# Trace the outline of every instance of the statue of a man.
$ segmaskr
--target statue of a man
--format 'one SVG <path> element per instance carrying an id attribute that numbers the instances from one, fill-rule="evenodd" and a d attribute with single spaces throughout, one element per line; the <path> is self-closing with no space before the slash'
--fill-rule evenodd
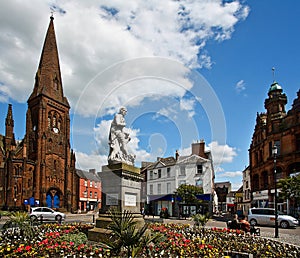
<path id="1" fill-rule="evenodd" d="M 127 112 L 127 109 L 123 106 L 115 116 L 111 124 L 111 126 L 109 136 L 110 154 L 109 152 L 108 160 L 109 164 L 117 163 L 122 162 L 132 165 L 134 164 L 134 156 L 128 153 L 127 146 L 127 144 L 130 140 L 131 139 L 128 133 L 124 132 L 124 130 L 123 130 L 126 126 L 125 116 Z"/>

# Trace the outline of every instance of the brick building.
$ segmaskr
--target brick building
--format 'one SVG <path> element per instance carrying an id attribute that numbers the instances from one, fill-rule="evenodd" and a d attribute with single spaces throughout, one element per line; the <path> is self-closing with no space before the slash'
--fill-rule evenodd
<path id="1" fill-rule="evenodd" d="M 0 206 L 7 208 L 17 207 L 20 208 L 30 205 L 46 206 L 56 208 L 63 208 L 66 210 L 77 209 L 78 205 L 78 197 L 79 179 L 75 170 L 75 155 L 70 148 L 70 120 L 69 113 L 70 107 L 67 99 L 64 95 L 57 47 L 53 19 L 51 16 L 43 47 L 39 65 L 35 77 L 35 81 L 33 90 L 27 101 L 28 105 L 26 116 L 26 133 L 22 141 L 16 142 L 14 135 L 14 123 L 12 105 L 9 105 L 5 123 L 5 135 L 0 135 Z"/>
<path id="2" fill-rule="evenodd" d="M 285 107 L 287 103 L 287 97 L 282 88 L 277 82 L 273 82 L 268 92 L 268 97 L 264 102 L 266 113 L 257 114 L 255 127 L 249 151 L 252 197 L 252 206 L 259 207 L 274 207 L 275 178 L 274 175 L 274 158 L 272 152 L 273 145 L 276 145 L 278 152 L 276 158 L 276 180 L 290 176 L 292 174 L 300 171 L 300 90 L 297 94 L 297 98 L 293 102 L 292 107 L 287 113 Z M 278 207 L 280 210 L 290 212 L 287 200 L 279 200 Z"/>
<path id="3" fill-rule="evenodd" d="M 80 179 L 79 186 L 79 199 L 78 212 L 86 212 L 91 210 L 95 210 L 96 211 L 100 209 L 101 209 L 102 201 L 102 186 L 101 179 L 97 174 L 95 169 L 90 169 L 89 171 L 85 171 L 77 169 L 76 168 L 76 172 Z"/>

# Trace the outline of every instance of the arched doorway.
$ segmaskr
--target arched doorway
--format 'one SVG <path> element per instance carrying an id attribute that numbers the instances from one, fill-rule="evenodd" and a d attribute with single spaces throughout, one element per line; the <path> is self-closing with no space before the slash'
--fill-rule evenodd
<path id="1" fill-rule="evenodd" d="M 46 196 L 46 203 L 47 207 L 52 208 L 59 208 L 60 206 L 60 198 L 62 194 L 60 190 L 57 188 L 50 188 L 47 193 Z"/>

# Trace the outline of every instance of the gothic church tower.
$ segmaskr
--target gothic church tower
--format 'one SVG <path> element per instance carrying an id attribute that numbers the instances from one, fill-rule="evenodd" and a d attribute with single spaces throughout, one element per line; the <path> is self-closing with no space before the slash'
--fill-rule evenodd
<path id="1" fill-rule="evenodd" d="M 64 207 L 69 210 L 76 199 L 74 195 L 76 192 L 75 154 L 70 150 L 70 119 L 69 114 L 70 106 L 66 98 L 63 93 L 62 81 L 53 20 L 55 19 L 51 17 L 35 79 L 35 83 L 33 91 L 28 100 L 28 108 L 26 116 L 26 131 L 25 142 L 27 146 L 27 151 L 28 159 L 35 161 L 34 182 L 35 182 L 33 192 L 35 198 L 40 200 L 46 206 L 55 208 Z"/>

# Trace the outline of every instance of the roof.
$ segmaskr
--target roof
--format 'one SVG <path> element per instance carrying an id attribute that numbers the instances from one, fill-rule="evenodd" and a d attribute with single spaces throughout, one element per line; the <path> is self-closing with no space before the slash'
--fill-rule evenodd
<path id="1" fill-rule="evenodd" d="M 174 157 L 169 157 L 165 158 L 158 158 L 158 161 L 149 166 L 148 169 L 153 169 L 157 167 L 159 165 L 163 166 L 164 167 L 172 166 L 176 164 L 176 161 Z"/>
<path id="2" fill-rule="evenodd" d="M 271 84 L 269 91 L 270 92 L 280 90 L 282 91 L 282 87 L 275 81 Z"/>
<path id="3" fill-rule="evenodd" d="M 76 170 L 76 174 L 81 178 L 88 180 L 97 182 L 101 182 L 101 178 L 96 174 L 92 173 L 94 172 L 85 171 L 77 169 Z"/>

